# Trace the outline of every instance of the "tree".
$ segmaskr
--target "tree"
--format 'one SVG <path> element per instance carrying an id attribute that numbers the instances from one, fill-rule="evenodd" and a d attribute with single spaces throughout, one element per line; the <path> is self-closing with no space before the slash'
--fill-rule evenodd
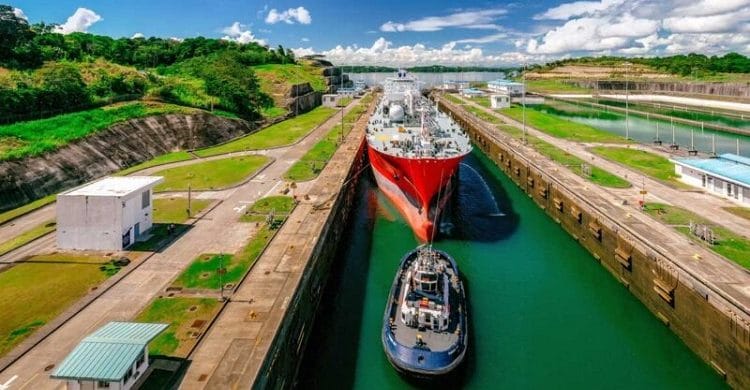
<path id="1" fill-rule="evenodd" d="M 25 19 L 16 15 L 15 8 L 8 5 L 0 5 L 0 61 L 13 58 L 13 50 L 18 46 L 27 42 L 33 38 L 34 34 L 29 25 Z M 12 63 L 8 65 L 14 65 Z"/>

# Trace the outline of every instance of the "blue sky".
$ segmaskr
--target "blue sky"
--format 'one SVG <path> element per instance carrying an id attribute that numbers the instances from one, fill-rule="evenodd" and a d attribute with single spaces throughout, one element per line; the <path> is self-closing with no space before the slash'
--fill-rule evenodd
<path id="1" fill-rule="evenodd" d="M 692 51 L 715 55 L 733 51 L 750 54 L 750 0 L 604 0 L 578 1 L 546 0 L 505 2 L 476 0 L 454 1 L 364 1 L 322 0 L 312 1 L 168 0 L 19 0 L 11 2 L 33 23 L 40 21 L 60 23 L 62 32 L 83 31 L 117 37 L 130 37 L 135 35 L 183 38 L 198 36 L 231 39 L 245 42 L 253 40 L 274 46 L 280 44 L 294 49 L 300 54 L 321 53 L 338 63 L 375 63 L 395 65 L 430 64 L 434 63 L 455 64 L 513 65 L 525 62 L 539 62 L 579 55 L 647 55 L 687 53 Z"/>

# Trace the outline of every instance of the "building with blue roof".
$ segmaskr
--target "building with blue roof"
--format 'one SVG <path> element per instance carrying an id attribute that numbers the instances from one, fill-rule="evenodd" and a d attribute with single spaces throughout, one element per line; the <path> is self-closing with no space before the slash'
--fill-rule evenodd
<path id="1" fill-rule="evenodd" d="M 524 84 L 516 82 L 509 80 L 501 79 L 497 79 L 487 83 L 487 89 L 495 93 L 501 93 L 510 95 L 515 96 L 522 95 L 524 91 Z"/>
<path id="2" fill-rule="evenodd" d="M 470 98 L 484 96 L 485 92 L 478 89 L 472 88 L 466 88 L 461 90 L 461 95 L 465 97 Z"/>
<path id="3" fill-rule="evenodd" d="M 110 322 L 82 340 L 76 347 L 63 361 L 52 374 L 51 378 L 65 381 L 69 390 L 109 389 L 126 390 L 131 389 L 146 371 L 149 365 L 148 352 L 148 343 L 169 326 L 167 324 L 122 322 Z"/>
<path id="4" fill-rule="evenodd" d="M 690 185 L 701 188 L 744 205 L 750 205 L 750 158 L 728 153 L 714 158 L 676 158 L 671 160 L 675 165 L 675 172 L 681 176 L 680 180 Z"/>

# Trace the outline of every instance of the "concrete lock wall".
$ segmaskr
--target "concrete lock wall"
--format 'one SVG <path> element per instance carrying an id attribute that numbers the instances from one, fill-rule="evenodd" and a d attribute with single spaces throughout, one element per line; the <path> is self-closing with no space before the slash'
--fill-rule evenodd
<path id="1" fill-rule="evenodd" d="M 280 388 L 291 387 L 292 383 L 286 382 L 296 377 L 305 347 L 317 313 L 323 290 L 328 279 L 331 267 L 355 202 L 357 184 L 363 167 L 366 162 L 365 144 L 364 137 L 356 152 L 356 157 L 350 167 L 345 181 L 333 203 L 329 214 L 294 296 L 290 301 L 287 313 L 260 370 L 260 374 L 256 379 L 253 388 Z"/>
<path id="2" fill-rule="evenodd" d="M 441 102 L 440 107 L 454 116 L 471 137 L 474 145 L 480 149 L 517 185 L 540 207 L 580 243 L 603 266 L 697 354 L 709 364 L 735 388 L 750 388 L 750 367 L 746 363 L 750 357 L 750 327 L 732 306 L 720 303 L 714 292 L 700 281 L 680 273 L 672 263 L 654 251 L 649 244 L 621 229 L 586 200 L 586 194 L 575 193 L 567 189 L 548 172 L 544 172 L 508 144 L 502 143 L 489 135 L 486 130 L 467 121 L 460 115 L 469 115 Z"/>

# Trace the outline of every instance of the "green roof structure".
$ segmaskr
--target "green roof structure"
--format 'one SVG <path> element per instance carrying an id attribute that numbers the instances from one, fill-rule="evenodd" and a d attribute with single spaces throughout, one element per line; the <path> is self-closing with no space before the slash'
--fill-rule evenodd
<path id="1" fill-rule="evenodd" d="M 168 324 L 150 323 L 118 322 L 110 322 L 99 329 L 81 341 L 76 347 L 64 360 L 51 376 L 55 379 L 62 379 L 106 381 L 110 382 L 122 380 L 126 374 L 151 340 L 168 327 Z"/>

